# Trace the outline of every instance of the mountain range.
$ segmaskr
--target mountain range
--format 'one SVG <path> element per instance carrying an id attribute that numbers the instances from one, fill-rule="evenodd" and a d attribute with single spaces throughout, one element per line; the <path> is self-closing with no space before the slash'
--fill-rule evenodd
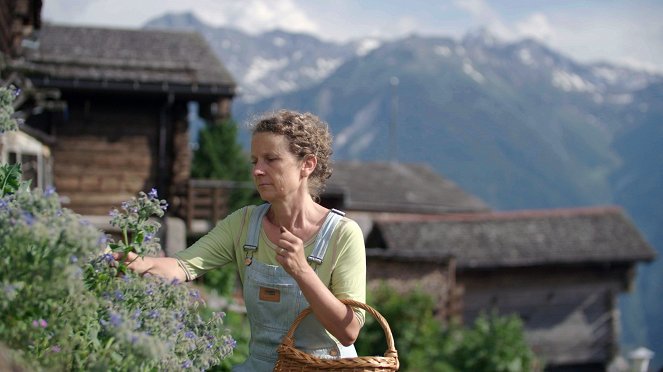
<path id="1" fill-rule="evenodd" d="M 313 112 L 328 122 L 335 137 L 335 160 L 424 162 L 497 210 L 553 208 L 608 204 L 621 205 L 661 256 L 663 247 L 663 76 L 604 63 L 583 64 L 534 40 L 502 42 L 483 29 L 472 32 L 459 39 L 413 35 L 396 40 L 361 39 L 343 44 L 323 41 L 313 36 L 276 31 L 253 35 L 236 30 L 206 25 L 188 13 L 164 15 L 147 23 L 144 27 L 194 30 L 202 34 L 237 81 L 240 94 L 232 107 L 235 120 L 242 123 L 255 114 L 282 107 Z M 663 267 L 660 259 L 640 268 L 635 291 L 621 300 L 624 346 L 629 347 L 644 345 L 657 352 L 654 364 L 663 365 Z"/>

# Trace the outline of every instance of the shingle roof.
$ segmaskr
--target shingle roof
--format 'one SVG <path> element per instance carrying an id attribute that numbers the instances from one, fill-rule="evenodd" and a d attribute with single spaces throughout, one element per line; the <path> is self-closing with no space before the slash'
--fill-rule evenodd
<path id="1" fill-rule="evenodd" d="M 441 258 L 455 256 L 458 268 L 488 268 L 566 264 L 649 261 L 655 257 L 655 252 L 619 207 L 596 207 L 590 208 L 470 214 L 428 217 L 422 221 L 376 221 L 376 228 L 384 242 L 384 254 L 391 256 L 400 256 L 411 259 L 425 257 Z M 373 254 L 380 249 L 372 249 Z"/>
<path id="2" fill-rule="evenodd" d="M 470 212 L 488 211 L 489 207 L 477 198 L 465 192 L 454 183 L 441 177 L 428 166 L 419 164 L 348 162 L 338 162 L 333 164 L 333 174 L 327 182 L 327 186 L 323 195 L 342 195 L 343 203 L 342 207 L 346 210 L 356 210 L 380 212 L 429 213 Z"/>
<path id="3" fill-rule="evenodd" d="M 38 48 L 27 54 L 25 60 L 17 63 L 17 67 L 24 69 L 33 77 L 44 77 L 52 81 L 56 80 L 67 81 L 75 80 L 81 84 L 88 82 L 102 82 L 108 86 L 121 83 L 128 83 L 139 87 L 143 84 L 156 84 L 161 86 L 176 85 L 194 87 L 194 89 L 209 89 L 214 86 L 220 92 L 234 92 L 235 84 L 230 74 L 214 54 L 206 42 L 199 34 L 192 32 L 153 30 L 139 30 L 66 26 L 45 24 L 41 28 Z"/>

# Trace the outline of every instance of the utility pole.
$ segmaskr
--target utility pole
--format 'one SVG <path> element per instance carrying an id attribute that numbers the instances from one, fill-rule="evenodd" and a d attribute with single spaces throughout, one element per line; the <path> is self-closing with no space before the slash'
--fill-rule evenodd
<path id="1" fill-rule="evenodd" d="M 389 139 L 389 162 L 397 162 L 398 155 L 397 140 L 397 125 L 398 103 L 398 91 L 399 79 L 393 75 L 390 79 L 391 96 L 390 107 L 390 116 L 389 131 L 388 135 Z"/>

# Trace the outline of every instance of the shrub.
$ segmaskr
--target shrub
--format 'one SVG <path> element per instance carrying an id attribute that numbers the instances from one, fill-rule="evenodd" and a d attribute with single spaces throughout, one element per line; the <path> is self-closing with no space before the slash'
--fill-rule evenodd
<path id="1" fill-rule="evenodd" d="M 465 328 L 455 323 L 444 324 L 434 317 L 434 303 L 431 296 L 417 289 L 404 295 L 384 284 L 369 293 L 369 300 L 373 305 L 389 322 L 395 342 L 402 371 L 421 371 L 425 370 L 444 371 L 468 371 L 485 372 L 508 371 L 535 371 L 543 368 L 525 340 L 521 320 L 515 316 L 500 316 L 495 313 L 483 314 L 469 327 Z M 375 355 L 384 353 L 386 346 L 382 329 L 372 317 L 367 316 L 366 323 L 356 345 L 359 355 Z"/>
<path id="2" fill-rule="evenodd" d="M 148 194 L 143 193 L 112 212 L 113 222 L 124 231 L 121 242 L 108 242 L 106 236 L 70 210 L 61 207 L 57 194 L 52 189 L 45 192 L 20 187 L 0 198 L 0 340 L 10 349 L 16 360 L 25 360 L 34 369 L 61 370 L 176 370 L 190 368 L 205 369 L 217 364 L 230 355 L 236 343 L 223 327 L 223 313 L 213 313 L 204 318 L 200 313 L 203 303 L 196 288 L 188 284 L 167 282 L 155 276 L 140 277 L 117 264 L 105 247 L 110 246 L 123 251 L 130 249 L 142 254 L 153 253 L 161 248 L 153 235 L 160 226 L 148 218 L 166 203 L 156 198 L 156 190 Z"/>
<path id="3" fill-rule="evenodd" d="M 524 372 L 538 370 L 537 359 L 523 337 L 522 321 L 516 315 L 506 316 L 501 316 L 495 312 L 481 314 L 475 321 L 472 327 L 463 333 L 462 341 L 451 356 L 456 366 L 461 370 L 507 372 Z"/>

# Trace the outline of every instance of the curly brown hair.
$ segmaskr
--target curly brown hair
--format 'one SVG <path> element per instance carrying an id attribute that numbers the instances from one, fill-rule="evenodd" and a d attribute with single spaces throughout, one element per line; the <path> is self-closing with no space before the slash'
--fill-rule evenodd
<path id="1" fill-rule="evenodd" d="M 308 112 L 304 113 L 290 110 L 280 110 L 273 113 L 264 114 L 251 125 L 251 134 L 266 132 L 285 136 L 289 143 L 290 152 L 302 161 L 308 155 L 314 155 L 317 159 L 317 166 L 309 177 L 309 193 L 316 199 L 324 189 L 325 183 L 332 173 L 331 163 L 332 147 L 332 137 L 327 124 L 317 116 Z"/>

